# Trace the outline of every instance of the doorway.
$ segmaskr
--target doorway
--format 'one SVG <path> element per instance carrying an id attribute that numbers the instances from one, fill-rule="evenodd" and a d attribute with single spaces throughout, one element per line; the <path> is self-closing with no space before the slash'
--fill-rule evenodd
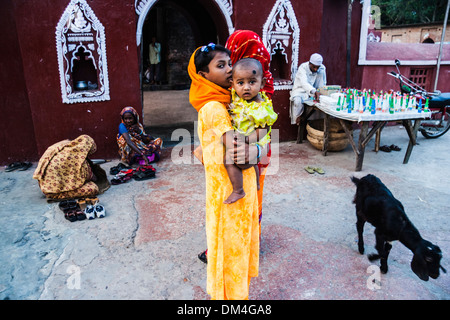
<path id="1" fill-rule="evenodd" d="M 197 111 L 189 104 L 189 94 L 190 80 L 187 70 L 190 57 L 197 47 L 211 42 L 220 42 L 217 30 L 217 17 L 213 20 L 208 9 L 202 0 L 187 1 L 183 0 L 167 0 L 159 1 L 153 5 L 146 15 L 142 30 L 141 56 L 142 72 L 143 118 L 144 126 L 150 135 L 162 137 L 166 146 L 170 140 L 172 131 L 181 127 L 193 132 L 194 128 L 194 123 L 197 119 Z M 160 75 L 160 82 L 150 83 L 146 81 L 145 72 L 149 66 L 149 55 L 152 38 L 156 38 L 156 42 L 160 43 L 161 48 Z M 226 38 L 221 40 L 225 42 Z"/>

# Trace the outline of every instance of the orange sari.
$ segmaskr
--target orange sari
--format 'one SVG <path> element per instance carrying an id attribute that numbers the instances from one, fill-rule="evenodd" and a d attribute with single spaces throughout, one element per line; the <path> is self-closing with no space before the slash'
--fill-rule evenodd
<path id="1" fill-rule="evenodd" d="M 198 135 L 202 148 L 206 182 L 206 230 L 208 253 L 207 276 L 207 292 L 213 300 L 234 299 L 248 299 L 250 278 L 258 276 L 259 258 L 259 237 L 258 204 L 255 171 L 251 168 L 243 171 L 245 197 L 232 204 L 224 204 L 223 202 L 233 190 L 226 170 L 223 164 L 223 156 L 224 148 L 221 138 L 224 133 L 233 129 L 230 118 L 225 104 L 231 100 L 229 91 L 218 86 L 197 74 L 193 59 L 195 52 L 191 58 L 188 69 L 192 82 L 190 93 L 190 103 L 199 111 L 198 118 Z"/>

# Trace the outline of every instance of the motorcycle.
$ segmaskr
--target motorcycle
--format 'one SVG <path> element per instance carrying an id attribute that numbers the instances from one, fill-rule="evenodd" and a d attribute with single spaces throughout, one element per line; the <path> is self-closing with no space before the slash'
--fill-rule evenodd
<path id="1" fill-rule="evenodd" d="M 429 110 L 431 111 L 431 115 L 430 119 L 422 120 L 419 130 L 425 138 L 434 139 L 444 135 L 450 128 L 450 92 L 446 93 L 441 93 L 440 91 L 428 92 L 423 88 L 401 74 L 399 67 L 401 64 L 400 60 L 396 59 L 395 64 L 398 74 L 392 71 L 387 74 L 392 76 L 398 80 L 400 86 L 400 90 L 402 94 L 406 93 L 414 96 L 418 99 L 421 99 L 424 103 L 428 98 L 429 106 Z"/>

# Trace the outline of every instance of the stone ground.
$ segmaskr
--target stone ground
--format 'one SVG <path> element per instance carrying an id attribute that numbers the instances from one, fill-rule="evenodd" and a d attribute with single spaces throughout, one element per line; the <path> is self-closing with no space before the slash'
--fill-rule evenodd
<path id="1" fill-rule="evenodd" d="M 105 299 L 208 300 L 206 292 L 206 265 L 198 260 L 197 254 L 206 248 L 204 224 L 204 175 L 202 166 L 190 156 L 191 147 L 189 143 L 166 148 L 162 160 L 156 164 L 157 178 L 145 181 L 134 181 L 114 186 L 98 197 L 108 213 L 105 218 L 71 223 L 64 218 L 56 203 L 47 203 L 32 175 L 36 165 L 26 171 L 0 172 L 0 299 L 58 300 Z M 355 158 L 350 145 L 343 152 L 330 153 L 325 157 L 308 143 L 285 142 L 274 145 L 272 165 L 265 181 L 259 277 L 251 281 L 250 300 L 429 300 L 450 298 L 450 274 L 442 274 L 437 280 L 421 281 L 410 269 L 412 253 L 401 244 L 395 242 L 389 258 L 389 272 L 380 276 L 375 265 L 357 251 L 354 207 L 352 203 L 355 187 L 350 180 L 351 176 L 361 177 L 369 173 L 377 175 L 403 204 L 409 217 L 425 238 L 440 246 L 443 253 L 442 265 L 450 270 L 450 190 L 449 169 L 450 133 L 436 140 L 425 140 L 420 134 L 408 164 L 402 164 L 408 140 L 405 130 L 397 126 L 383 129 L 381 144 L 401 146 L 402 152 L 372 152 L 374 144 L 372 139 L 367 148 L 362 172 L 354 172 Z M 374 252 L 373 226 L 365 225 L 366 254 Z M 319 166 L 325 170 L 325 175 L 310 175 L 303 168 L 308 165 Z M 119 161 L 115 159 L 101 166 L 108 172 Z M 376 287 L 371 280 L 379 276 L 379 280 Z M 185 158 L 180 157 L 183 148 Z"/>

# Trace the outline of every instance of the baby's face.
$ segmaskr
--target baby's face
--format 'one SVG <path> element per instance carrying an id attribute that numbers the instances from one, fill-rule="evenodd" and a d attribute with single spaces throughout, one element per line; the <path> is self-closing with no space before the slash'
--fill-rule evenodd
<path id="1" fill-rule="evenodd" d="M 248 101 L 253 101 L 257 97 L 259 92 L 264 85 L 263 81 L 263 77 L 261 73 L 258 69 L 253 66 L 239 65 L 233 72 L 233 78 L 232 83 L 237 95 L 242 98 Z"/>

